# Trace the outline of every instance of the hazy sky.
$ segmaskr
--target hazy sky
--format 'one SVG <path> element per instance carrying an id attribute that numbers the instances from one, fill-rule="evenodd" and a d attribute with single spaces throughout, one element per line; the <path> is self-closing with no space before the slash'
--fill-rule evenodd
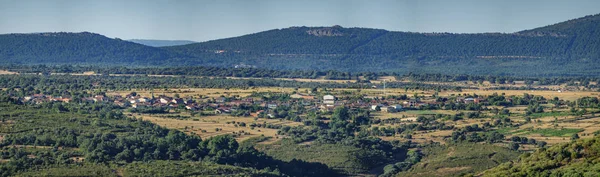
<path id="1" fill-rule="evenodd" d="M 182 39 L 202 41 L 236 36 L 278 28 L 286 28 L 292 26 L 325 26 L 340 25 L 344 27 L 360 27 L 377 28 L 395 31 L 472 33 L 477 32 L 513 32 L 547 25 L 579 17 L 600 13 L 600 0 L 385 0 L 212 0 L 0 0 L 0 33 L 56 32 L 61 31 L 76 32 L 87 31 L 124 39 Z"/>

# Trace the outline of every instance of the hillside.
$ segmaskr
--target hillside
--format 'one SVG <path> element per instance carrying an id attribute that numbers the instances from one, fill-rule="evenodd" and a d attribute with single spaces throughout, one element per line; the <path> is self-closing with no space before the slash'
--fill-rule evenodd
<path id="1" fill-rule="evenodd" d="M 141 39 L 129 39 L 131 40 L 126 40 L 128 41 L 144 45 L 155 47 L 162 47 L 171 46 L 184 45 L 193 43 L 197 43 L 195 41 L 183 40 L 159 40 Z"/>
<path id="2" fill-rule="evenodd" d="M 368 71 L 379 70 L 401 72 L 442 72 L 451 74 L 462 73 L 480 74 L 557 75 L 568 73 L 576 75 L 591 75 L 599 73 L 589 65 L 595 63 L 600 56 L 600 36 L 598 30 L 598 14 L 541 28 L 509 34 L 499 33 L 464 34 L 440 33 L 422 33 L 394 32 L 376 29 L 331 27 L 295 27 L 273 30 L 232 38 L 164 48 L 179 53 L 208 59 L 208 64 L 227 67 L 238 64 L 243 64 L 274 69 L 308 69 L 354 71 Z M 572 68 L 578 68 L 578 73 L 573 73 Z"/>
<path id="3" fill-rule="evenodd" d="M 469 34 L 396 32 L 379 29 L 333 27 L 294 27 L 270 30 L 237 37 L 183 45 L 156 48 L 145 45 L 162 45 L 149 40 L 143 45 L 90 33 L 56 33 L 10 34 L 0 35 L 0 64 L 72 64 L 150 66 L 180 66 L 253 67 L 282 70 L 337 70 L 346 72 L 385 71 L 403 73 L 427 73 L 536 76 L 588 76 L 600 74 L 600 70 L 595 66 L 600 58 L 600 14 L 580 18 L 539 28 L 512 33 L 489 33 Z"/>
<path id="4" fill-rule="evenodd" d="M 578 140 L 574 142 L 555 145 L 547 149 L 541 149 L 531 154 L 526 154 L 520 157 L 520 159 L 516 161 L 506 163 L 485 172 L 483 176 L 598 176 L 600 173 L 600 137 L 596 136 L 595 138 Z"/>
<path id="5" fill-rule="evenodd" d="M 159 48 L 150 47 L 143 45 L 117 39 L 113 39 L 97 34 L 87 32 L 77 33 L 43 33 L 21 34 L 8 34 L 0 35 L 0 64 L 89 64 L 112 65 L 138 64 L 155 65 L 160 65 L 164 60 L 168 60 L 172 62 L 185 58 L 181 55 L 172 53 Z"/>
<path id="6" fill-rule="evenodd" d="M 505 148 L 488 144 L 459 143 L 446 146 L 436 146 L 424 148 L 423 153 L 427 155 L 409 170 L 401 172 L 395 175 L 399 177 L 404 176 L 418 177 L 435 176 L 459 176 L 470 173 L 477 173 L 496 166 L 500 163 L 508 162 L 517 158 L 519 153 Z"/>

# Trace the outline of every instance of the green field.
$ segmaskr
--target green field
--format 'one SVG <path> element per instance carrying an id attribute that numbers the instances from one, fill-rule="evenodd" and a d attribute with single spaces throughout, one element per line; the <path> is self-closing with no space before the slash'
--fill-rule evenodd
<path id="1" fill-rule="evenodd" d="M 573 135 L 574 134 L 584 131 L 583 129 L 569 129 L 571 128 L 557 129 L 547 128 L 545 129 L 536 129 L 529 131 L 531 130 L 524 129 L 513 132 L 513 134 L 518 135 L 519 135 L 540 134 L 541 136 L 556 137 L 568 137 Z"/>
<path id="2" fill-rule="evenodd" d="M 532 117 L 530 118 L 534 118 L 551 117 L 560 117 L 572 115 L 570 113 L 566 112 L 543 112 L 541 113 L 534 113 L 528 116 Z"/>

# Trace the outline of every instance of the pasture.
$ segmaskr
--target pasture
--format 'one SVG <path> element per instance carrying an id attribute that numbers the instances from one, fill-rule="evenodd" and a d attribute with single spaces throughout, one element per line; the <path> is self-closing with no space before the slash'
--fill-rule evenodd
<path id="1" fill-rule="evenodd" d="M 164 127 L 180 130 L 189 134 L 195 134 L 204 139 L 218 135 L 231 134 L 236 134 L 235 138 L 240 142 L 249 138 L 261 136 L 274 137 L 269 140 L 274 142 L 278 137 L 277 133 L 278 129 L 271 128 L 259 127 L 258 124 L 264 125 L 265 124 L 275 125 L 298 126 L 302 123 L 279 119 L 271 119 L 248 117 L 237 117 L 225 115 L 194 117 L 186 119 L 177 119 L 161 117 L 160 114 L 143 114 L 141 115 L 133 115 L 139 118 L 140 116 L 143 120 L 147 120 Z M 245 126 L 239 125 L 244 122 Z M 257 126 L 252 126 L 253 124 Z"/>

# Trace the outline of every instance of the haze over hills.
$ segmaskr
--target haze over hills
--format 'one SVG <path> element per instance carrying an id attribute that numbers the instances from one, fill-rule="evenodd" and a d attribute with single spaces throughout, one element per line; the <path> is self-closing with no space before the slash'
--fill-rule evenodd
<path id="1" fill-rule="evenodd" d="M 147 66 L 168 66 L 199 65 L 227 67 L 243 64 L 250 67 L 291 70 L 336 70 L 353 72 L 360 71 L 420 72 L 424 73 L 522 75 L 533 76 L 580 75 L 598 75 L 600 71 L 596 64 L 600 59 L 600 23 L 600 13 L 540 28 L 511 33 L 490 33 L 468 34 L 395 32 L 378 29 L 331 27 L 293 27 L 282 29 L 276 29 L 237 37 L 184 45 L 156 48 L 117 39 L 112 39 L 92 33 L 66 33 L 12 34 L 0 35 L 0 56 L 2 64 L 77 64 Z"/>
<path id="2" fill-rule="evenodd" d="M 193 43 L 197 43 L 195 41 L 183 40 L 161 40 L 143 39 L 129 39 L 131 40 L 126 40 L 128 41 L 136 43 L 154 47 L 164 47 L 169 46 L 184 45 Z"/>

